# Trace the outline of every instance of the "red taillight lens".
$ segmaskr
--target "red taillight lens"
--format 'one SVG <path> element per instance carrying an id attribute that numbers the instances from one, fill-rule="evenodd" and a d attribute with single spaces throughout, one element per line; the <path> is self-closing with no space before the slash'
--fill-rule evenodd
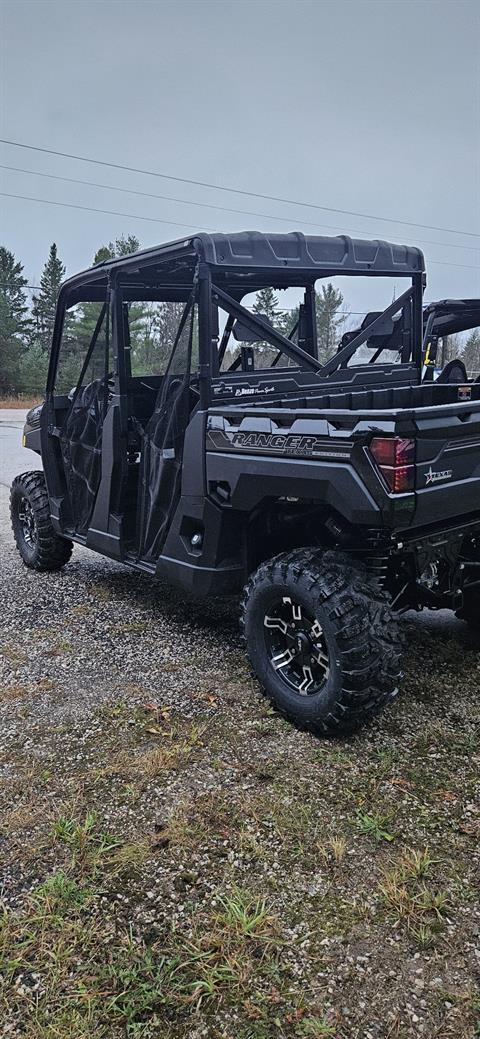
<path id="1" fill-rule="evenodd" d="M 405 493 L 413 490 L 415 485 L 415 441 L 409 438 L 391 437 L 374 437 L 370 444 L 370 452 L 392 493 Z"/>
<path id="2" fill-rule="evenodd" d="M 396 437 L 374 437 L 371 442 L 370 447 L 370 451 L 379 466 L 385 465 L 394 467 L 398 466 L 414 464 L 415 458 L 415 440 Z"/>

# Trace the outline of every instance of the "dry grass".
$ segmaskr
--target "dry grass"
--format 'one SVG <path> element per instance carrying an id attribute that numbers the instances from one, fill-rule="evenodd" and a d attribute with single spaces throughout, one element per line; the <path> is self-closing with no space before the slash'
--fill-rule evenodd
<path id="1" fill-rule="evenodd" d="M 9 395 L 0 397 L 0 409 L 30 409 L 43 401 L 43 397 L 34 397 L 27 395 Z"/>
<path id="2" fill-rule="evenodd" d="M 5 703 L 32 697 L 44 693 L 51 692 L 54 688 L 54 683 L 51 679 L 43 678 L 34 683 L 26 684 L 14 684 L 7 686 L 0 686 L 0 703 Z"/>
<path id="3" fill-rule="evenodd" d="M 449 892 L 441 889 L 430 877 L 434 863 L 427 848 L 422 850 L 407 849 L 393 868 L 385 872 L 383 880 L 379 888 L 385 907 L 396 923 L 403 923 L 419 945 L 430 946 L 443 934 L 445 923 L 445 917 L 452 901 Z"/>
<path id="4" fill-rule="evenodd" d="M 0 703 L 12 702 L 29 696 L 31 692 L 31 687 L 26 685 L 22 685 L 13 685 L 0 687 Z"/>

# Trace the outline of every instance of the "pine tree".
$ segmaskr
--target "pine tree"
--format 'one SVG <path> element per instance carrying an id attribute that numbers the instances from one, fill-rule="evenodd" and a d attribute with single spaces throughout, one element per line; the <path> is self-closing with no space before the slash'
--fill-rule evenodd
<path id="1" fill-rule="evenodd" d="M 114 253 L 109 250 L 111 249 L 107 246 L 101 246 L 96 252 L 93 259 L 93 264 L 96 265 L 102 263 L 106 261 L 114 258 Z"/>
<path id="2" fill-rule="evenodd" d="M 274 327 L 280 329 L 282 321 L 282 316 L 278 306 L 278 299 L 272 287 L 267 287 L 257 292 L 255 301 L 252 307 L 253 312 L 259 316 L 267 318 Z M 257 348 L 256 363 L 256 367 L 269 367 L 279 351 L 266 341 L 259 343 Z"/>
<path id="3" fill-rule="evenodd" d="M 21 392 L 31 397 L 43 397 L 45 391 L 49 361 L 49 354 L 43 350 L 39 342 L 33 342 L 21 356 L 19 364 L 19 388 Z"/>
<path id="4" fill-rule="evenodd" d="M 15 259 L 14 254 L 2 246 L 0 250 L 0 392 L 4 394 L 17 392 L 21 389 L 20 380 L 20 362 L 27 345 L 30 326 L 25 288 L 28 282 L 23 275 L 23 265 Z"/>
<path id="5" fill-rule="evenodd" d="M 462 353 L 462 357 L 468 374 L 476 378 L 480 375 L 480 329 L 476 328 L 471 331 L 467 339 Z"/>
<path id="6" fill-rule="evenodd" d="M 340 338 L 341 328 L 347 317 L 342 311 L 344 301 L 342 293 L 330 283 L 326 285 L 321 285 L 321 292 L 315 291 L 315 307 L 317 330 L 318 352 L 319 362 L 324 363 L 334 355 Z M 278 320 L 276 326 L 286 336 L 299 317 L 299 308 L 297 307 L 289 314 Z"/>
<path id="7" fill-rule="evenodd" d="M 137 251 L 141 248 L 139 240 L 136 236 L 131 234 L 127 236 L 123 234 L 114 241 L 110 241 L 108 245 L 101 246 L 95 254 L 93 261 L 94 265 L 114 258 L 128 255 Z"/>
<path id="8" fill-rule="evenodd" d="M 343 304 L 343 294 L 330 283 L 321 286 L 321 292 L 315 292 L 315 302 L 318 344 L 318 357 L 321 363 L 324 363 L 333 356 L 337 347 L 341 326 L 345 319 L 341 312 L 341 308 Z"/>
<path id="9" fill-rule="evenodd" d="M 275 327 L 280 314 L 278 307 L 278 299 L 272 287 L 266 287 L 257 293 L 252 309 L 254 313 L 266 317 Z"/>
<path id="10" fill-rule="evenodd" d="M 49 352 L 51 346 L 55 317 L 56 307 L 60 285 L 65 275 L 66 269 L 57 255 L 57 247 L 54 242 L 50 248 L 48 260 L 46 261 L 40 281 L 40 291 L 38 296 L 33 296 L 32 303 L 33 332 L 35 341 L 45 353 Z"/>

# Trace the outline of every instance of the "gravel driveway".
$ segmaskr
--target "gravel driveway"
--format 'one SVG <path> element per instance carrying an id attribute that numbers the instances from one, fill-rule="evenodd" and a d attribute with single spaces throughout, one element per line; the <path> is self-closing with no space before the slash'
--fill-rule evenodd
<path id="1" fill-rule="evenodd" d="M 479 641 L 458 621 L 407 623 L 406 682 L 401 697 L 373 726 L 347 741 L 322 741 L 298 731 L 273 713 L 249 677 L 237 631 L 236 604 L 229 601 L 190 602 L 170 589 L 78 548 L 63 573 L 38 575 L 25 569 L 14 551 L 7 518 L 7 489 L 0 485 L 1 581 L 0 660 L 1 888 L 5 913 L 0 939 L 0 1036 L 33 1039 L 205 1039 L 292 1039 L 317 1035 L 346 1039 L 470 1039 L 480 1033 L 479 956 L 478 690 L 480 673 Z M 3 482 L 37 462 L 24 451 L 14 458 L 15 420 L 1 421 Z"/>

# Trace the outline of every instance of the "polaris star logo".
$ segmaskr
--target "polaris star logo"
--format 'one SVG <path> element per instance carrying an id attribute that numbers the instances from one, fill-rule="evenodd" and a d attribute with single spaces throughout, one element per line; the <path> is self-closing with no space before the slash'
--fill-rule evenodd
<path id="1" fill-rule="evenodd" d="M 426 481 L 426 485 L 450 479 L 453 474 L 453 470 L 434 471 L 430 465 L 430 469 L 425 474 Z"/>

